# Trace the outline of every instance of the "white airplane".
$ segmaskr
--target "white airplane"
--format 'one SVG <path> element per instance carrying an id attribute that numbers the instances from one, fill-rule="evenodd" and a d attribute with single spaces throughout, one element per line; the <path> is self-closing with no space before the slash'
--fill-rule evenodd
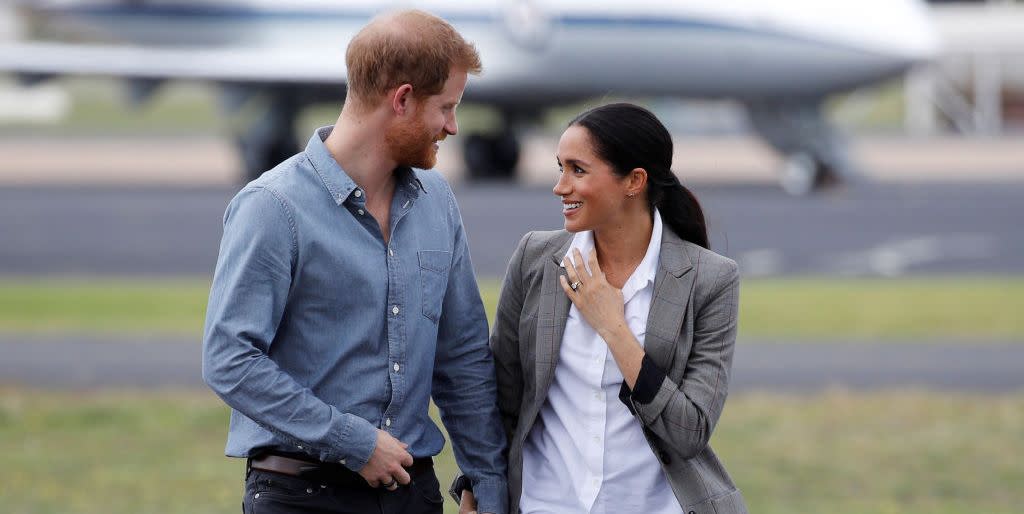
<path id="1" fill-rule="evenodd" d="M 426 0 L 419 2 L 352 0 L 47 0 L 27 2 L 15 0 L 32 34 L 0 46 L 0 71 L 12 72 L 27 82 L 62 75 L 99 75 L 128 79 L 135 100 L 144 100 L 166 79 L 206 80 L 221 85 L 226 106 L 238 106 L 254 92 L 273 99 L 263 119 L 238 136 L 249 176 L 262 172 L 299 149 L 292 133 L 295 116 L 307 104 L 343 98 L 345 78 L 344 53 L 348 41 L 375 13 L 413 5 L 448 19 L 481 53 L 485 74 L 471 79 L 464 101 L 494 105 L 503 116 L 503 129 L 496 134 L 474 134 L 464 139 L 466 164 L 472 176 L 510 176 L 520 153 L 515 129 L 553 105 L 606 96 L 671 96 L 737 100 L 747 108 L 753 129 L 785 157 L 780 181 L 789 192 L 801 193 L 854 174 L 839 138 L 821 114 L 825 97 L 898 75 L 915 64 L 933 59 L 939 47 L 924 4 L 916 0 L 719 0 L 602 2 L 591 0 Z"/>

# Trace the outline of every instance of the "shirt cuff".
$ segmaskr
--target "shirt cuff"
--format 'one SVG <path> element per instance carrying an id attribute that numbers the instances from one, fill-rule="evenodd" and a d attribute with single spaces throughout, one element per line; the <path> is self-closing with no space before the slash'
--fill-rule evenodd
<path id="1" fill-rule="evenodd" d="M 341 435 L 333 451 L 328 455 L 321 455 L 321 460 L 325 462 L 337 462 L 357 472 L 366 465 L 376 447 L 377 435 L 377 429 L 366 420 L 358 416 L 350 414 L 343 414 L 346 419 Z"/>
<path id="2" fill-rule="evenodd" d="M 485 513 L 506 514 L 508 511 L 508 495 L 507 482 L 503 480 L 495 480 L 481 480 L 472 484 L 472 488 L 474 496 L 477 502 L 477 512 Z"/>
<path id="3" fill-rule="evenodd" d="M 660 389 L 663 382 L 666 377 L 666 373 L 660 367 L 656 365 L 648 355 L 644 355 L 635 385 L 631 391 L 624 381 L 620 389 L 619 399 L 625 404 L 632 414 L 635 414 L 632 402 L 646 405 L 654 399 Z"/>

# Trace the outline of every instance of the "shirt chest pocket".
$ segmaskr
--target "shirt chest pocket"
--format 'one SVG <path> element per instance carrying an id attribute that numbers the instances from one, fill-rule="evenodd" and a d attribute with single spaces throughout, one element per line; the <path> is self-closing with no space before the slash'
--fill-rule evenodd
<path id="1" fill-rule="evenodd" d="M 418 257 L 422 305 L 422 314 L 433 322 L 438 322 L 442 309 L 443 301 L 447 286 L 448 274 L 451 263 L 451 252 L 445 251 L 425 250 L 418 252 Z"/>

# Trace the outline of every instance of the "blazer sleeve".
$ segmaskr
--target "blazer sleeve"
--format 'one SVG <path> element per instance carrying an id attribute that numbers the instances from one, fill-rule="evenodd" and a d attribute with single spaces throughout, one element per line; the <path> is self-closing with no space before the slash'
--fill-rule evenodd
<path id="1" fill-rule="evenodd" d="M 630 399 L 635 414 L 644 426 L 687 459 L 694 457 L 705 449 L 721 414 L 728 391 L 728 386 L 738 321 L 739 273 L 735 262 L 728 260 L 720 268 L 705 301 L 696 306 L 692 348 L 680 383 L 676 383 L 660 369 L 651 373 L 662 378 L 652 398 L 642 398 L 648 402 L 641 402 L 635 393 Z"/>
<path id="2" fill-rule="evenodd" d="M 516 430 L 523 391 L 523 374 L 520 356 L 519 324 L 524 302 L 524 295 L 522 266 L 532 232 L 526 234 L 521 240 L 511 258 L 502 285 L 494 323 L 490 339 L 490 346 L 494 357 L 498 392 L 498 406 L 509 441 Z"/>

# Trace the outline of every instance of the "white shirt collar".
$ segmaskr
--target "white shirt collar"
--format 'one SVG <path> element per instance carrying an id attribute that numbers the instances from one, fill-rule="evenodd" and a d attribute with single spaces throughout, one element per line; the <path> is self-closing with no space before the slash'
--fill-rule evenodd
<path id="1" fill-rule="evenodd" d="M 644 257 L 622 288 L 624 302 L 628 302 L 636 293 L 654 282 L 660 257 L 660 249 L 663 230 L 663 224 L 659 211 L 655 208 L 653 218 L 653 227 L 650 241 Z M 566 255 L 573 261 L 573 250 L 578 249 L 585 259 L 594 248 L 593 231 L 583 231 L 575 234 Z M 584 266 L 590 271 L 585 261 Z"/>

